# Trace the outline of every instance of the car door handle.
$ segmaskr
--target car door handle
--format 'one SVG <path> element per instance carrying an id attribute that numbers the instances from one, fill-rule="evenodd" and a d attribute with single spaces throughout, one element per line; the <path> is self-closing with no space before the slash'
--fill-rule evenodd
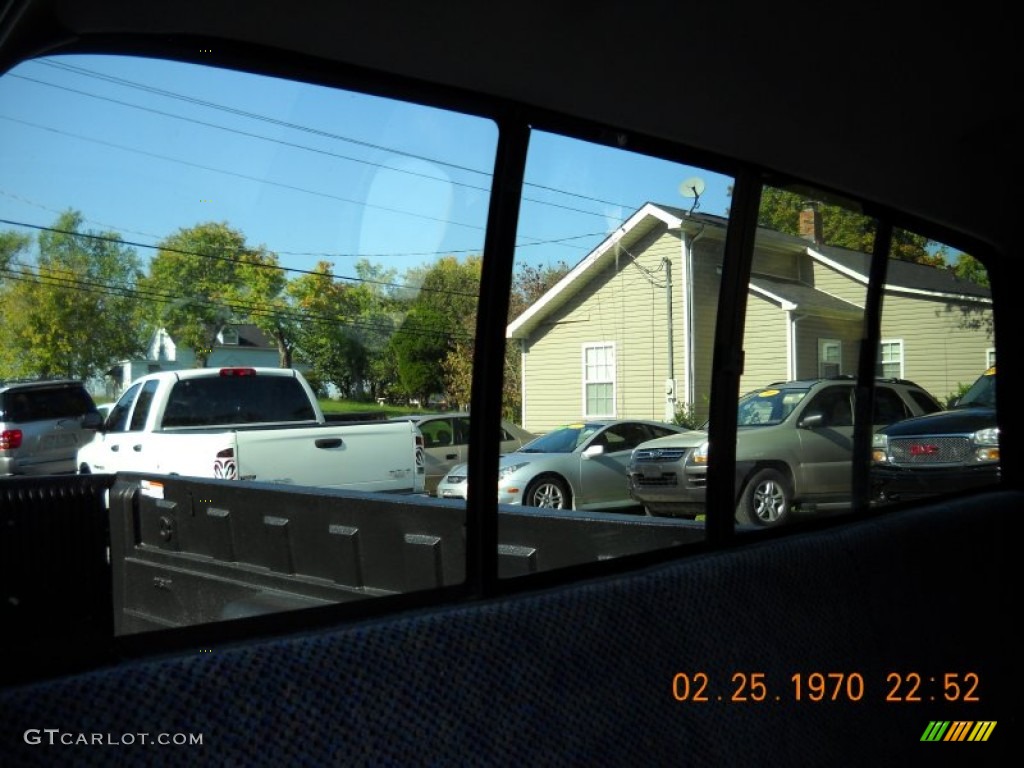
<path id="1" fill-rule="evenodd" d="M 141 452 L 143 447 L 142 444 L 135 444 L 132 449 L 136 452 Z"/>
<path id="2" fill-rule="evenodd" d="M 110 445 L 110 450 L 114 452 L 118 452 L 119 450 L 119 444 L 115 444 L 111 446 Z"/>
<path id="3" fill-rule="evenodd" d="M 458 454 L 456 453 L 450 453 L 445 455 L 446 460 L 454 460 L 458 458 Z"/>
<path id="4" fill-rule="evenodd" d="M 336 448 L 342 446 L 343 442 L 341 438 L 319 438 L 315 440 L 315 446 L 318 448 L 322 448 L 326 449 L 331 448 Z"/>

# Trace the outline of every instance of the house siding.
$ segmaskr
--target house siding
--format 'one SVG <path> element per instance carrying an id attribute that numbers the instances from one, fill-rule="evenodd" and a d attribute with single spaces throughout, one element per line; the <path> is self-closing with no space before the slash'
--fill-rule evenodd
<path id="1" fill-rule="evenodd" d="M 811 259 L 811 284 L 817 289 L 862 308 L 866 305 L 867 288 L 866 284 L 816 260 Z"/>
<path id="2" fill-rule="evenodd" d="M 926 389 L 942 402 L 955 392 L 960 384 L 970 384 L 986 369 L 986 350 L 994 346 L 994 340 L 986 329 L 991 327 L 991 306 L 978 302 L 965 302 L 959 306 L 946 300 L 888 291 L 884 295 L 881 331 L 882 340 L 903 341 L 903 375 Z M 976 318 L 983 320 L 981 328 L 969 327 L 964 318 Z M 960 308 L 974 310 L 965 315 Z"/>
<path id="3" fill-rule="evenodd" d="M 523 427 L 538 434 L 568 422 L 584 419 L 583 352 L 584 344 L 613 343 L 615 350 L 615 416 L 662 419 L 665 415 L 664 383 L 668 375 L 666 287 L 662 258 L 673 258 L 673 285 L 678 281 L 679 238 L 662 227 L 630 248 L 633 257 L 624 251 L 588 282 L 587 286 L 540 327 L 543 344 L 529 344 L 523 358 L 524 381 L 529 382 L 529 395 L 524 400 Z M 681 306 L 673 300 L 673 349 L 677 374 L 682 363 L 683 343 L 678 329 Z"/>
<path id="4" fill-rule="evenodd" d="M 649 225 L 644 219 L 618 246 L 619 255 L 600 268 L 581 273 L 570 286 L 577 292 L 560 305 L 554 302 L 523 344 L 524 426 L 537 434 L 584 416 L 582 352 L 586 343 L 611 343 L 615 350 L 615 417 L 666 419 L 665 381 L 669 376 L 664 258 L 672 264 L 672 359 L 678 405 L 690 404 L 697 419 L 706 418 L 713 365 L 715 328 L 719 302 L 724 234 L 722 226 L 688 231 L 686 246 L 692 249 L 692 274 L 687 274 L 684 246 L 677 231 L 668 232 L 664 222 Z M 757 240 L 753 276 L 780 279 L 780 297 L 798 304 L 792 312 L 771 297 L 751 289 L 745 318 L 744 367 L 740 383 L 743 392 L 792 377 L 813 378 L 819 375 L 819 339 L 838 339 L 842 344 L 841 373 L 856 375 L 864 322 L 855 308 L 866 304 L 866 284 L 861 279 L 823 263 L 808 251 L 808 246 L 778 233 L 766 233 Z M 945 296 L 932 298 L 926 294 L 892 291 L 885 298 L 881 338 L 903 343 L 904 374 L 943 400 L 962 384 L 973 382 L 986 365 L 986 351 L 995 345 L 985 329 L 991 327 L 991 305 L 983 301 L 961 303 L 980 309 L 981 327 L 970 327 L 963 321 L 960 303 Z M 820 294 L 793 290 L 789 299 L 783 282 L 799 280 Z M 795 346 L 789 349 L 790 320 L 795 322 Z M 693 296 L 693 310 L 687 318 L 686 296 Z M 693 349 L 693 360 L 687 360 L 687 349 Z"/>
<path id="5" fill-rule="evenodd" d="M 787 336 L 788 332 L 787 315 L 776 303 L 756 294 L 750 293 L 744 327 L 744 370 L 740 380 L 740 394 L 744 393 L 773 382 L 787 379 Z"/>

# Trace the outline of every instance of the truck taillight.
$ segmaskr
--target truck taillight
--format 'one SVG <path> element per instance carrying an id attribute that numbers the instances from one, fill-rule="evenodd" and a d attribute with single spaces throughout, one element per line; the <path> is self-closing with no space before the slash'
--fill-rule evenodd
<path id="1" fill-rule="evenodd" d="M 4 430 L 0 434 L 0 450 L 16 449 L 21 446 L 23 437 L 23 431 L 16 429 Z"/>
<path id="2" fill-rule="evenodd" d="M 255 376 L 257 371 L 253 368 L 243 367 L 230 367 L 226 368 L 221 368 L 219 372 L 221 377 Z"/>

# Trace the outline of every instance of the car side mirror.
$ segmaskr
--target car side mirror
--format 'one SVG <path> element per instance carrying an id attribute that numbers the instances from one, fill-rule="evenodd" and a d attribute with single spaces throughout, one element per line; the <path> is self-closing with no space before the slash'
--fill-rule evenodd
<path id="1" fill-rule="evenodd" d="M 820 413 L 811 413 L 801 418 L 798 424 L 798 428 L 805 429 L 814 429 L 822 427 L 824 424 L 824 414 Z"/>
<path id="2" fill-rule="evenodd" d="M 591 445 L 585 449 L 582 455 L 585 460 L 591 458 L 604 454 L 604 445 Z"/>

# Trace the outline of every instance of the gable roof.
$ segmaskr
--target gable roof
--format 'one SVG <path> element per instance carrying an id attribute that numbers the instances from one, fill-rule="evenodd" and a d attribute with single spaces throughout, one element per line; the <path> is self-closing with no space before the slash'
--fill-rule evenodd
<path id="1" fill-rule="evenodd" d="M 527 309 L 507 326 L 505 338 L 526 338 L 550 315 L 576 295 L 618 257 L 632 258 L 628 248 L 659 226 L 682 231 L 701 231 L 724 238 L 727 218 L 706 214 L 693 214 L 677 207 L 647 202 Z M 952 271 L 900 260 L 890 260 L 884 289 L 944 298 L 992 300 L 989 288 L 958 278 Z M 783 308 L 808 310 L 828 314 L 846 315 L 861 308 L 799 282 L 761 276 L 751 276 L 750 289 L 778 302 Z M 866 285 L 868 281 L 871 257 L 867 254 L 842 248 L 811 243 L 805 238 L 759 227 L 759 233 L 771 238 L 773 244 L 811 257 Z"/>
<path id="2" fill-rule="evenodd" d="M 680 229 L 687 221 L 698 226 L 714 225 L 721 228 L 724 235 L 724 219 L 705 215 L 690 216 L 681 209 L 647 203 L 639 209 L 527 309 L 507 326 L 506 338 L 523 338 L 528 336 L 544 319 L 576 295 L 609 264 L 622 257 L 630 258 L 629 248 L 660 225 L 668 229 Z"/>
<path id="3" fill-rule="evenodd" d="M 884 289 L 930 294 L 937 297 L 960 298 L 966 297 L 991 301 L 991 292 L 989 288 L 960 278 L 951 270 L 937 268 L 912 262 L 894 259 L 889 261 Z M 808 253 L 814 258 L 843 272 L 853 279 L 867 285 L 871 258 L 869 254 L 837 247 L 811 244 L 807 246 Z"/>
<path id="4" fill-rule="evenodd" d="M 227 324 L 221 327 L 229 327 L 237 331 L 238 337 L 238 345 L 225 345 L 218 343 L 214 346 L 230 346 L 264 348 L 277 348 L 276 343 L 266 334 L 254 324 Z"/>

